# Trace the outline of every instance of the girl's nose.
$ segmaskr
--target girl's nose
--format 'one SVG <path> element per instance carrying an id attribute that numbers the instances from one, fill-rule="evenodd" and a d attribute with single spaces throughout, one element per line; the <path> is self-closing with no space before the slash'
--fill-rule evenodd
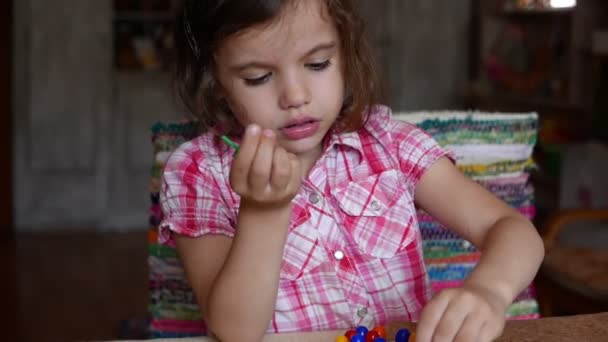
<path id="1" fill-rule="evenodd" d="M 310 91 L 308 87 L 303 80 L 295 79 L 291 79 L 283 83 L 283 87 L 280 98 L 280 107 L 284 110 L 295 108 L 298 108 L 309 103 L 311 95 Z"/>

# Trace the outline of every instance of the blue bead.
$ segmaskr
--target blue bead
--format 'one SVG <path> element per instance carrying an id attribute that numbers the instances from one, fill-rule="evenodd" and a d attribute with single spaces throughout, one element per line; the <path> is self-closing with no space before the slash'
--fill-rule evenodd
<path id="1" fill-rule="evenodd" d="M 356 328 L 356 331 L 357 335 L 361 335 L 361 336 L 365 337 L 368 332 L 368 329 L 364 326 L 360 326 Z"/>
<path id="2" fill-rule="evenodd" d="M 408 329 L 402 328 L 404 329 L 400 329 L 396 334 L 395 338 L 395 342 L 408 342 L 410 335 L 410 333 Z"/>
<path id="3" fill-rule="evenodd" d="M 356 334 L 352 336 L 350 342 L 365 342 L 365 337 L 359 334 Z"/>
<path id="4" fill-rule="evenodd" d="M 381 337 L 376 337 L 374 340 L 374 342 L 386 342 L 386 339 Z"/>

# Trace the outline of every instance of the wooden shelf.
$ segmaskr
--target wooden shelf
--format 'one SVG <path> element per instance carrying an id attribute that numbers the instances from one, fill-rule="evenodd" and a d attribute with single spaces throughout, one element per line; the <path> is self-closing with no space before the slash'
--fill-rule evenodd
<path id="1" fill-rule="evenodd" d="M 174 18 L 174 13 L 170 11 L 157 11 L 153 12 L 139 11 L 116 11 L 114 14 L 114 20 L 117 21 L 172 21 Z"/>
<path id="2" fill-rule="evenodd" d="M 574 12 L 575 7 L 565 8 L 532 8 L 528 9 L 522 8 L 516 8 L 506 7 L 501 10 L 502 13 L 506 15 L 524 15 L 528 16 L 543 15 L 556 15 L 570 14 Z"/>
<path id="3" fill-rule="evenodd" d="M 485 107 L 493 105 L 499 107 L 512 107 L 516 109 L 550 113 L 574 115 L 587 112 L 582 106 L 564 101 L 550 99 L 527 97 L 520 95 L 506 94 L 501 94 L 490 91 L 482 91 L 469 90 L 465 96 L 468 102 L 476 105 Z"/>
<path id="4" fill-rule="evenodd" d="M 170 73 L 168 70 L 160 69 L 122 69 L 116 68 L 113 72 L 114 77 L 118 80 L 126 82 L 137 82 L 141 83 L 152 82 L 158 82 L 156 81 L 167 83 L 170 78 Z"/>

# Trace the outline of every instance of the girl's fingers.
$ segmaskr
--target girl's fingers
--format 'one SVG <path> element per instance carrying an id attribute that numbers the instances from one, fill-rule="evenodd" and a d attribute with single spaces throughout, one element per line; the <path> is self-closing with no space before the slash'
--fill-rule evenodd
<path id="1" fill-rule="evenodd" d="M 503 320 L 503 324 L 486 322 L 481 328 L 477 342 L 489 342 L 493 341 L 499 337 L 502 333 L 504 328 L 504 322 Z"/>
<path id="2" fill-rule="evenodd" d="M 248 185 L 248 177 L 253 160 L 254 160 L 261 136 L 261 127 L 255 124 L 253 124 L 248 126 L 243 137 L 240 148 L 233 161 L 230 174 L 230 181 L 233 188 L 236 192 L 241 192 L 247 189 Z"/>
<path id="3" fill-rule="evenodd" d="M 454 341 L 457 342 L 477 342 L 487 317 L 482 317 L 479 315 L 473 314 L 469 314 L 465 319 L 459 331 L 456 335 Z"/>
<path id="4" fill-rule="evenodd" d="M 433 339 L 433 335 L 439 322 L 448 306 L 449 302 L 449 296 L 446 291 L 441 292 L 430 300 L 422 311 L 416 333 L 416 342 L 431 342 Z"/>
<path id="5" fill-rule="evenodd" d="M 451 299 L 435 329 L 433 336 L 433 340 L 442 341 L 454 341 L 455 336 L 459 333 L 468 314 L 472 308 L 470 306 L 465 300 L 461 300 L 461 297 Z"/>
<path id="6" fill-rule="evenodd" d="M 252 124 L 246 130 L 238 153 L 235 155 L 231 169 L 230 180 L 233 189 L 242 196 L 247 196 L 262 202 L 280 200 L 286 196 L 294 196 L 297 192 L 301 183 L 301 172 L 298 158 L 281 147 L 276 145 L 276 134 L 271 130 L 264 130 L 259 126 Z"/>
<path id="7" fill-rule="evenodd" d="M 251 191 L 260 193 L 265 191 L 269 184 L 275 146 L 275 133 L 271 130 L 266 129 L 262 133 L 258 147 L 249 172 L 248 179 L 249 184 L 251 187 Z"/>
<path id="8" fill-rule="evenodd" d="M 280 191 L 284 190 L 288 184 L 290 180 L 291 174 L 291 165 L 286 151 L 282 147 L 277 147 L 275 150 L 273 159 L 271 176 L 270 181 L 271 185 L 275 190 Z"/>
<path id="9" fill-rule="evenodd" d="M 302 180 L 302 175 L 300 162 L 297 156 L 289 153 L 287 157 L 289 165 L 291 170 L 291 174 L 289 182 L 287 186 L 287 192 L 293 195 L 297 194 L 301 184 Z"/>

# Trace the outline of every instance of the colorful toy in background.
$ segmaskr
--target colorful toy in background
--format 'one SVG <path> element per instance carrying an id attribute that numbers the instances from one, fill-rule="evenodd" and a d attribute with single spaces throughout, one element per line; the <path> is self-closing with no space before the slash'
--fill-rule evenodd
<path id="1" fill-rule="evenodd" d="M 114 0 L 114 63 L 116 68 L 120 70 L 136 70 L 167 69 L 169 56 L 173 46 L 173 23 L 178 6 L 177 0 Z"/>
<path id="2" fill-rule="evenodd" d="M 372 330 L 368 330 L 366 326 L 359 326 L 358 328 L 346 331 L 344 335 L 338 336 L 335 340 L 335 342 L 381 342 L 394 341 L 392 340 L 387 340 L 387 334 L 386 329 L 382 326 L 375 326 Z M 406 327 L 398 330 L 395 336 L 394 342 L 415 342 L 415 332 L 410 332 Z"/>
<path id="3" fill-rule="evenodd" d="M 486 76 L 496 91 L 504 91 L 513 95 L 554 100 L 561 99 L 566 95 L 568 84 L 565 65 L 566 58 L 565 53 L 566 49 L 562 42 L 553 38 L 562 35 L 561 31 L 566 29 L 557 23 L 548 28 L 535 22 L 504 23 L 484 61 Z"/>

